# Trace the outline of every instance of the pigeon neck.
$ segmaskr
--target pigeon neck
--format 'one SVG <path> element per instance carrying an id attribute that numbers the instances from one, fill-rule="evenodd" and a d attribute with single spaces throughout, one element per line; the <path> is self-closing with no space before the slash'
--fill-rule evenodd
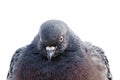
<path id="1" fill-rule="evenodd" d="M 74 32 L 71 31 L 67 34 L 69 35 L 68 38 L 69 36 L 68 41 L 68 45 L 67 50 L 71 50 L 74 51 L 79 50 L 81 46 L 80 47 L 81 42 L 80 38 L 77 36 L 76 36 Z"/>

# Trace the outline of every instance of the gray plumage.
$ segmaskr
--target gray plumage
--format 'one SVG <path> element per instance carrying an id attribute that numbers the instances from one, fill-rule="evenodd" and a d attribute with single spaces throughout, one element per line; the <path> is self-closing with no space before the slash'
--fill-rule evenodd
<path id="1" fill-rule="evenodd" d="M 31 43 L 31 44 L 17 50 L 13 56 L 11 61 L 10 68 L 8 73 L 7 80 L 112 80 L 112 77 L 110 72 L 109 65 L 107 58 L 104 54 L 104 51 L 100 48 L 93 45 L 88 42 L 85 42 L 81 41 L 79 37 L 75 35 L 75 34 L 64 22 L 57 20 L 49 20 L 42 24 L 39 32 Z"/>

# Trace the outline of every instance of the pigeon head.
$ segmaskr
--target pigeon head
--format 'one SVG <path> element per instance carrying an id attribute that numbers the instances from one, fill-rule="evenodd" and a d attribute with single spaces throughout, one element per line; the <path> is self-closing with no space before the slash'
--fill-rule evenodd
<path id="1" fill-rule="evenodd" d="M 45 22 L 41 25 L 41 27 L 39 32 L 40 38 L 40 44 L 43 48 L 45 50 L 45 54 L 43 55 L 46 55 L 48 59 L 49 60 L 53 59 L 51 58 L 54 57 L 58 56 L 61 52 L 62 54 L 67 47 L 68 43 L 68 38 L 67 33 L 68 29 L 67 25 L 63 22 L 58 20 L 49 20 Z"/>

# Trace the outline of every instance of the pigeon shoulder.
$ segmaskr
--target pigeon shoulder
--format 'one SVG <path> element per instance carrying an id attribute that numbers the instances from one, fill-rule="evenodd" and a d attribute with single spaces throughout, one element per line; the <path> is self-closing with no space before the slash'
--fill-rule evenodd
<path id="1" fill-rule="evenodd" d="M 17 69 L 16 65 L 18 61 L 19 58 L 20 60 L 20 57 L 25 51 L 27 47 L 27 46 L 23 47 L 22 47 L 16 50 L 12 57 L 10 64 L 9 70 L 7 76 L 7 80 L 13 80 L 14 75 L 14 71 Z"/>
<path id="2" fill-rule="evenodd" d="M 98 69 L 99 70 L 103 73 L 103 77 L 107 79 L 104 80 L 112 80 L 112 76 L 110 71 L 109 62 L 105 54 L 105 53 L 102 48 L 99 47 L 91 44 L 92 43 L 86 42 L 85 41 L 86 50 L 88 53 L 88 54 L 91 58 L 94 64 Z"/>

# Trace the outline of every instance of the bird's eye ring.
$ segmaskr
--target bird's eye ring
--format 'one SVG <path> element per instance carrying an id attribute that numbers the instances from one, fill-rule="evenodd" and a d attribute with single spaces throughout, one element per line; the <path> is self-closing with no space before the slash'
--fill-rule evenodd
<path id="1" fill-rule="evenodd" d="M 59 42 L 60 41 L 61 43 L 64 39 L 63 36 L 60 36 Z"/>

